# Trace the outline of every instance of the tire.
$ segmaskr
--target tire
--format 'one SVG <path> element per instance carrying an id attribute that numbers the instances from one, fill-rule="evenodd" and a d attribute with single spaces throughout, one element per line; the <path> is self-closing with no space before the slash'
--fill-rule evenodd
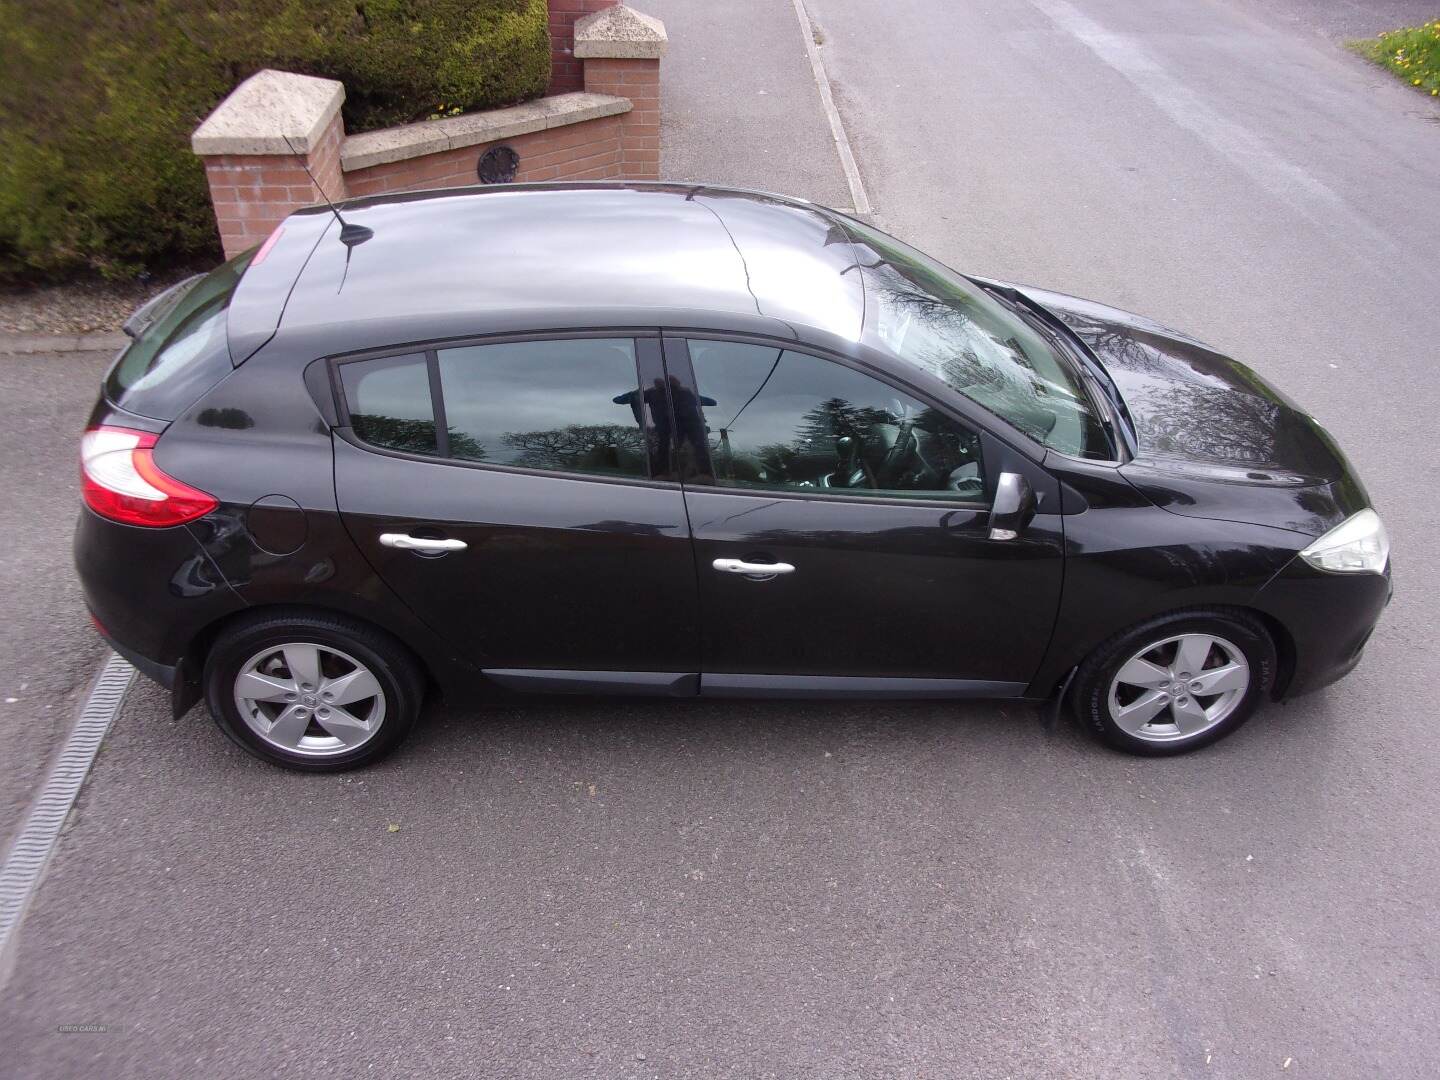
<path id="1" fill-rule="evenodd" d="M 1111 638 L 1096 649 L 1077 670 L 1072 699 L 1079 720 L 1109 746 L 1135 755 L 1162 756 L 1188 752 L 1222 739 L 1245 723 L 1273 686 L 1277 664 L 1275 647 L 1263 624 L 1242 611 L 1222 609 L 1195 609 L 1155 618 Z"/>
<path id="2" fill-rule="evenodd" d="M 418 716 L 425 685 L 420 668 L 407 649 L 387 634 L 362 623 L 329 613 L 281 611 L 249 619 L 224 631 L 208 652 L 203 678 L 207 707 L 221 730 L 243 749 L 261 759 L 300 772 L 335 772 L 369 765 L 389 753 L 408 735 Z"/>

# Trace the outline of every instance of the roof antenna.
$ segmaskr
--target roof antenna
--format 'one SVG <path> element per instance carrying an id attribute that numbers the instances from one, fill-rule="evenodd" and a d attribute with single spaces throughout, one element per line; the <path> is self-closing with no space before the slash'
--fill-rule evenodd
<path id="1" fill-rule="evenodd" d="M 350 249 L 374 236 L 373 230 L 364 226 L 346 222 L 335 205 L 330 199 L 308 166 L 305 156 L 296 151 L 288 136 L 281 134 L 292 154 L 297 159 L 324 203 L 330 210 L 341 227 L 339 239 L 347 248 L 347 270 Z"/>

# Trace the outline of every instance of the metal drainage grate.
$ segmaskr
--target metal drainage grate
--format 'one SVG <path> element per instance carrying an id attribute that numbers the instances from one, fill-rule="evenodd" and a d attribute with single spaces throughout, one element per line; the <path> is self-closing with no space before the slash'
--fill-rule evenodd
<path id="1" fill-rule="evenodd" d="M 113 652 L 104 663 L 81 710 L 80 716 L 64 745 L 0 871 L 0 957 L 4 957 L 57 842 L 63 826 L 107 732 L 134 677 L 136 669 Z"/>

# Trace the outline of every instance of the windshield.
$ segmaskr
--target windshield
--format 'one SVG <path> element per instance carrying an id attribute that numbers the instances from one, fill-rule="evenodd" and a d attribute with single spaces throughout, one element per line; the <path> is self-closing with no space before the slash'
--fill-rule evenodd
<path id="1" fill-rule="evenodd" d="M 907 245 L 855 221 L 846 221 L 857 249 L 866 292 L 866 330 L 885 350 L 943 380 L 948 385 L 1044 445 L 1071 456 L 1108 459 L 1113 455 L 1110 443 L 1083 390 L 1078 374 L 1035 329 L 972 283 Z"/>
<path id="2" fill-rule="evenodd" d="M 108 376 L 105 394 L 112 404 L 135 414 L 170 421 L 232 370 L 226 335 L 227 308 L 239 280 L 254 254 L 253 249 L 229 261 L 181 292 L 173 305 L 163 305 L 152 321 L 129 346 Z"/>

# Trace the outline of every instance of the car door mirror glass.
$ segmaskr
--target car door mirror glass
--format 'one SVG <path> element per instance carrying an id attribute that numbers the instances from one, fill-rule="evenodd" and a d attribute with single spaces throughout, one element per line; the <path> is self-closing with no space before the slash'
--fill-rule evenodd
<path id="1" fill-rule="evenodd" d="M 1002 472 L 997 479 L 996 492 L 991 511 L 989 537 L 993 540 L 1015 540 L 1035 516 L 1036 500 L 1031 484 L 1022 474 L 1011 472 Z"/>

